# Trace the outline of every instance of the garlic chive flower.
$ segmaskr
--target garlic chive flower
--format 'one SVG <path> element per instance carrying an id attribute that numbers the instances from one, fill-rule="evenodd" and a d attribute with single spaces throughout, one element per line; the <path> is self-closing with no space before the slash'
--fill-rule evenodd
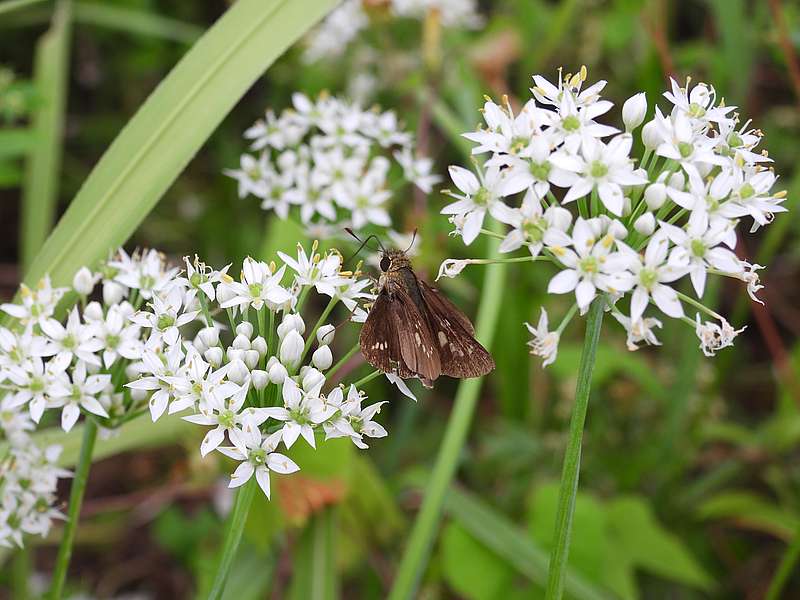
<path id="1" fill-rule="evenodd" d="M 533 97 L 516 113 L 505 98 L 498 103 L 488 99 L 482 109 L 485 125 L 463 135 L 476 144 L 473 153 L 486 159 L 472 171 L 456 165 L 448 170 L 458 192 L 444 191 L 458 200 L 442 208 L 466 246 L 487 233 L 483 226 L 487 215 L 509 227 L 498 248 L 503 253 L 522 251 L 531 256 L 499 259 L 516 262 L 551 262 L 557 269 L 546 288 L 553 294 L 574 295 L 575 303 L 555 332 L 549 332 L 547 315 L 543 312 L 537 327 L 527 326 L 533 337 L 530 348 L 549 365 L 555 358 L 559 336 L 575 310 L 583 314 L 598 296 L 625 330 L 629 349 L 659 344 L 655 331 L 662 326 L 660 315 L 680 320 L 694 329 L 703 352 L 709 356 L 732 344 L 739 330 L 702 303 L 709 276 L 724 276 L 744 282 L 749 296 L 760 303 L 757 292 L 763 288 L 757 270 L 764 268 L 739 259 L 735 250 L 742 220 L 753 231 L 770 224 L 778 213 L 785 212 L 785 193 L 772 190 L 778 178 L 770 166 L 771 159 L 760 146 L 762 134 L 747 121 L 742 124 L 735 107 L 718 103 L 715 89 L 709 84 L 671 81 L 671 89 L 664 94 L 670 108 L 654 106 L 650 121 L 644 92 L 629 98 L 622 108 L 623 134 L 608 116 L 613 104 L 601 97 L 606 81 L 589 84 L 585 67 L 574 74 L 561 74 L 555 84 L 540 75 L 534 76 Z M 444 260 L 439 276 L 456 277 L 466 265 L 497 261 L 476 258 Z M 645 149 L 642 158 L 633 155 L 634 135 L 640 135 Z M 686 316 L 688 308 L 700 310 L 695 319 Z"/>

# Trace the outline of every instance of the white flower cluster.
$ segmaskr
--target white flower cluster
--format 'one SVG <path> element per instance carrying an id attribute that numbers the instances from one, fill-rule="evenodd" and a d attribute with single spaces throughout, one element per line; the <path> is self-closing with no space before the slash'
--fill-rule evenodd
<path id="1" fill-rule="evenodd" d="M 359 33 L 370 25 L 368 4 L 378 4 L 369 0 L 344 0 L 308 37 L 308 44 L 304 54 L 304 59 L 309 62 L 340 57 Z M 424 20 L 428 14 L 435 12 L 444 28 L 478 28 L 484 22 L 477 10 L 477 0 L 387 0 L 380 3 L 388 14 L 395 17 Z"/>
<path id="2" fill-rule="evenodd" d="M 53 519 L 63 519 L 64 515 L 54 508 L 57 479 L 71 476 L 70 472 L 58 467 L 57 461 L 61 451 L 61 446 L 50 446 L 43 450 L 29 442 L 19 446 L 12 446 L 8 456 L 4 458 L 0 464 L 0 546 L 9 547 L 15 546 L 23 547 L 23 535 L 32 535 L 47 536 Z"/>
<path id="3" fill-rule="evenodd" d="M 48 410 L 60 410 L 60 423 L 65 432 L 71 430 L 82 412 L 96 419 L 106 428 L 112 428 L 133 417 L 145 406 L 143 396 L 126 392 L 122 386 L 123 379 L 141 355 L 144 344 L 139 326 L 128 321 L 138 305 L 155 295 L 159 289 L 174 278 L 178 269 L 168 269 L 163 256 L 155 251 L 138 252 L 131 256 L 121 251 L 95 273 L 84 267 L 75 276 L 72 289 L 81 299 L 81 308 L 72 308 L 64 323 L 55 318 L 57 306 L 69 289 L 53 287 L 47 276 L 33 289 L 21 285 L 18 304 L 3 304 L 0 308 L 16 320 L 11 328 L 0 327 L 0 387 L 6 392 L 0 403 L 0 429 L 8 443 L 9 455 L 0 458 L 1 471 L 0 544 L 11 540 L 21 546 L 23 533 L 46 535 L 52 517 L 60 516 L 52 507 L 57 478 L 68 476 L 55 466 L 61 448 L 55 446 L 43 450 L 36 447 L 31 434 Z M 102 300 L 88 301 L 98 283 Z"/>
<path id="4" fill-rule="evenodd" d="M 395 113 L 391 111 L 364 110 L 358 106 L 324 94 L 314 101 L 299 92 L 293 95 L 293 109 L 287 109 L 278 116 L 272 111 L 245 132 L 245 138 L 252 140 L 251 151 L 258 153 L 241 155 L 239 169 L 224 171 L 238 181 L 238 195 L 243 198 L 252 195 L 260 199 L 262 209 L 274 211 L 282 219 L 287 219 L 293 206 L 298 208 L 300 220 L 319 237 L 329 237 L 349 226 L 357 231 L 370 224 L 384 228 L 391 227 L 389 204 L 399 185 L 413 183 L 427 194 L 439 178 L 431 174 L 432 160 L 414 155 L 412 135 L 402 129 Z M 389 173 L 394 165 L 390 157 L 394 157 L 399 173 Z"/>
<path id="5" fill-rule="evenodd" d="M 371 282 L 343 269 L 340 255 L 334 251 L 319 255 L 315 244 L 309 254 L 299 245 L 296 259 L 279 252 L 282 265 L 245 258 L 238 280 L 229 276 L 227 267 L 218 272 L 196 261 L 187 265 L 187 273 L 153 297 L 146 308 L 130 317 L 132 322 L 148 332 L 141 362 L 135 365 L 139 375 L 125 386 L 149 396 L 149 410 L 154 421 L 166 413 L 191 412 L 183 419 L 209 428 L 199 448 L 203 457 L 216 450 L 240 462 L 231 477 L 230 487 L 238 487 L 254 476 L 265 495 L 270 496 L 269 472 L 292 473 L 300 467 L 277 449 L 281 442 L 289 449 L 301 436 L 314 448 L 318 432 L 328 438 L 349 437 L 357 447 L 366 448 L 365 438 L 385 437 L 386 430 L 373 420 L 383 402 L 362 406 L 366 396 L 358 388 L 359 383 L 325 389 L 342 361 L 334 365 L 331 346 L 336 328 L 327 321 L 335 305 L 342 303 L 355 322 L 365 315 L 359 304 L 372 296 L 364 291 Z M 311 289 L 330 300 L 315 326 L 308 331 L 302 313 Z M 215 320 L 220 315 L 231 328 Z M 407 392 L 403 382 L 395 382 L 402 389 Z"/>
<path id="6" fill-rule="evenodd" d="M 739 259 L 734 252 L 740 218 L 752 218 L 751 232 L 771 222 L 775 213 L 784 212 L 785 193 L 771 191 L 777 179 L 766 152 L 757 151 L 762 132 L 740 123 L 734 107 L 718 103 L 714 88 L 704 83 L 682 87 L 672 79 L 672 90 L 663 95 L 673 105 L 667 115 L 656 106 L 654 117 L 640 129 L 645 154 L 638 163 L 631 155 L 635 132 L 644 121 L 649 108 L 644 93 L 634 95 L 623 105 L 624 132 L 596 120 L 614 106 L 600 96 L 605 80 L 585 87 L 586 69 L 561 78 L 555 86 L 540 75 L 534 76 L 533 96 L 516 115 L 506 99 L 501 105 L 488 100 L 483 109 L 486 126 L 463 136 L 477 144 L 472 153 L 489 157 L 476 173 L 454 165 L 449 170 L 458 192 L 446 192 L 457 200 L 444 208 L 467 246 L 480 234 L 497 235 L 482 228 L 486 214 L 511 227 L 500 246 L 501 253 L 526 248 L 531 260 L 550 261 L 560 270 L 549 282 L 548 291 L 554 294 L 575 293 L 575 307 L 583 314 L 598 294 L 628 333 L 628 347 L 635 350 L 639 343 L 658 344 L 654 331 L 662 322 L 644 314 L 650 304 L 669 317 L 680 319 L 694 327 L 707 356 L 730 344 L 738 332 L 724 318 L 702 304 L 708 273 L 743 280 L 752 299 L 761 287 L 756 270 L 763 268 Z M 529 326 L 534 338 L 531 349 L 548 363 L 555 359 L 559 336 L 576 310 L 571 310 L 555 331 L 549 331 L 546 312 L 536 328 Z M 684 303 L 710 316 L 713 320 L 690 319 L 684 312 Z M 441 274 L 448 276 L 470 262 L 445 261 Z M 675 288 L 688 275 L 695 297 Z"/>

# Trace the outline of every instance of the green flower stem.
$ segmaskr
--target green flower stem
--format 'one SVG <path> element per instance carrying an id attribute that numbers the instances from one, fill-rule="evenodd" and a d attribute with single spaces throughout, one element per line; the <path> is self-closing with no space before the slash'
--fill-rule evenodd
<path id="1" fill-rule="evenodd" d="M 357 389 L 369 382 L 376 378 L 382 374 L 382 371 L 376 370 L 371 373 L 360 379 L 353 384 Z"/>
<path id="2" fill-rule="evenodd" d="M 426 488 L 423 504 L 416 519 L 388 600 L 407 600 L 415 597 L 419 581 L 427 562 L 440 519 L 445 495 L 452 481 L 467 436 L 481 388 L 482 379 L 463 379 L 459 385 L 453 408 L 435 464 Z M 476 336 L 486 347 L 490 348 L 502 304 L 506 268 L 504 264 L 493 264 L 488 267 L 483 283 L 479 310 L 476 321 Z M 490 242 L 491 256 L 498 258 L 497 245 Z M 502 224 L 492 221 L 493 227 L 501 228 Z"/>
<path id="3" fill-rule="evenodd" d="M 257 488 L 254 476 L 238 490 L 234 507 L 228 522 L 226 529 L 224 542 L 211 591 L 208 596 L 209 600 L 217 600 L 222 597 L 229 572 L 238 549 L 251 505 Z"/>
<path id="4" fill-rule="evenodd" d="M 676 292 L 678 297 L 685 302 L 693 306 L 699 310 L 703 312 L 716 319 L 723 320 L 723 317 L 714 311 L 710 309 L 703 304 L 697 300 L 688 295 L 681 292 Z M 695 325 L 695 321 L 691 321 L 692 324 Z"/>
<path id="5" fill-rule="evenodd" d="M 784 587 L 790 577 L 795 570 L 797 564 L 800 557 L 800 527 L 786 550 L 768 589 L 765 600 L 779 600 Z"/>
<path id="6" fill-rule="evenodd" d="M 588 313 L 584 345 L 578 372 L 575 401 L 570 422 L 569 437 L 564 459 L 557 510 L 553 547 L 551 552 L 547 586 L 545 600 L 561 600 L 563 593 L 571 535 L 572 521 L 578 484 L 583 432 L 590 393 L 592 375 L 603 317 L 605 298 L 599 297 L 592 302 Z"/>
<path id="7" fill-rule="evenodd" d="M 338 298 L 332 297 L 328 304 L 323 311 L 310 333 L 305 343 L 305 344 L 300 362 L 302 364 L 316 337 L 316 332 L 325 322 L 338 301 Z"/>
<path id="8" fill-rule="evenodd" d="M 48 598 L 52 600 L 59 600 L 62 596 L 73 548 L 74 541 L 77 530 L 80 512 L 92 461 L 92 457 L 98 431 L 97 422 L 92 418 L 85 419 L 83 439 L 71 489 L 66 522 L 60 543 Z"/>
<path id="9" fill-rule="evenodd" d="M 326 378 L 330 381 L 335 373 L 353 356 L 360 350 L 360 344 L 357 342 L 341 359 L 326 372 Z"/>

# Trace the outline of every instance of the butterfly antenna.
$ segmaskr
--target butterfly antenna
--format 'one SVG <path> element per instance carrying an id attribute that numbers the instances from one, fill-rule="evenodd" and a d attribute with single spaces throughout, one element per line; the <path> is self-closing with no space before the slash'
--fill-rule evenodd
<path id="1" fill-rule="evenodd" d="M 356 235 L 351 228 L 347 227 L 346 226 L 345 231 L 358 241 L 360 242 L 360 246 L 358 248 L 345 262 L 345 264 L 351 260 L 360 253 L 360 252 L 370 241 L 374 239 L 377 243 L 379 247 L 375 251 L 379 250 L 386 254 L 386 251 L 379 238 L 374 234 L 369 235 L 363 240 Z"/>
<path id="2" fill-rule="evenodd" d="M 409 245 L 404 252 L 404 253 L 408 253 L 414 245 L 417 233 L 417 228 L 415 228 L 412 235 L 412 239 Z"/>

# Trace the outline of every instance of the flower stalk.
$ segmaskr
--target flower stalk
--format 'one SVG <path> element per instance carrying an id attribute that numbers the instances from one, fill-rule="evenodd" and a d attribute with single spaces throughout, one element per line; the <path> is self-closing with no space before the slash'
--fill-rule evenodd
<path id="1" fill-rule="evenodd" d="M 591 386 L 591 381 L 602 322 L 605 301 L 602 296 L 592 302 L 588 313 L 584 345 L 579 367 L 575 401 L 572 412 L 568 442 L 564 457 L 557 512 L 553 546 L 551 551 L 549 572 L 545 598 L 549 600 L 560 600 L 563 593 L 571 535 L 572 522 L 579 477 L 582 439 Z"/>
<path id="2" fill-rule="evenodd" d="M 92 418 L 86 418 L 84 426 L 84 433 L 78 462 L 75 471 L 73 483 L 71 489 L 67 517 L 58 552 L 49 594 L 50 600 L 59 600 L 62 596 L 71 557 L 83 500 L 90 470 L 95 443 L 97 438 L 98 428 L 96 421 Z"/>
<path id="3" fill-rule="evenodd" d="M 208 596 L 209 600 L 217 600 L 222 597 L 229 572 L 239 546 L 249 512 L 257 487 L 255 479 L 251 479 L 237 491 L 235 504 L 227 525 L 223 545 L 212 588 Z"/>

